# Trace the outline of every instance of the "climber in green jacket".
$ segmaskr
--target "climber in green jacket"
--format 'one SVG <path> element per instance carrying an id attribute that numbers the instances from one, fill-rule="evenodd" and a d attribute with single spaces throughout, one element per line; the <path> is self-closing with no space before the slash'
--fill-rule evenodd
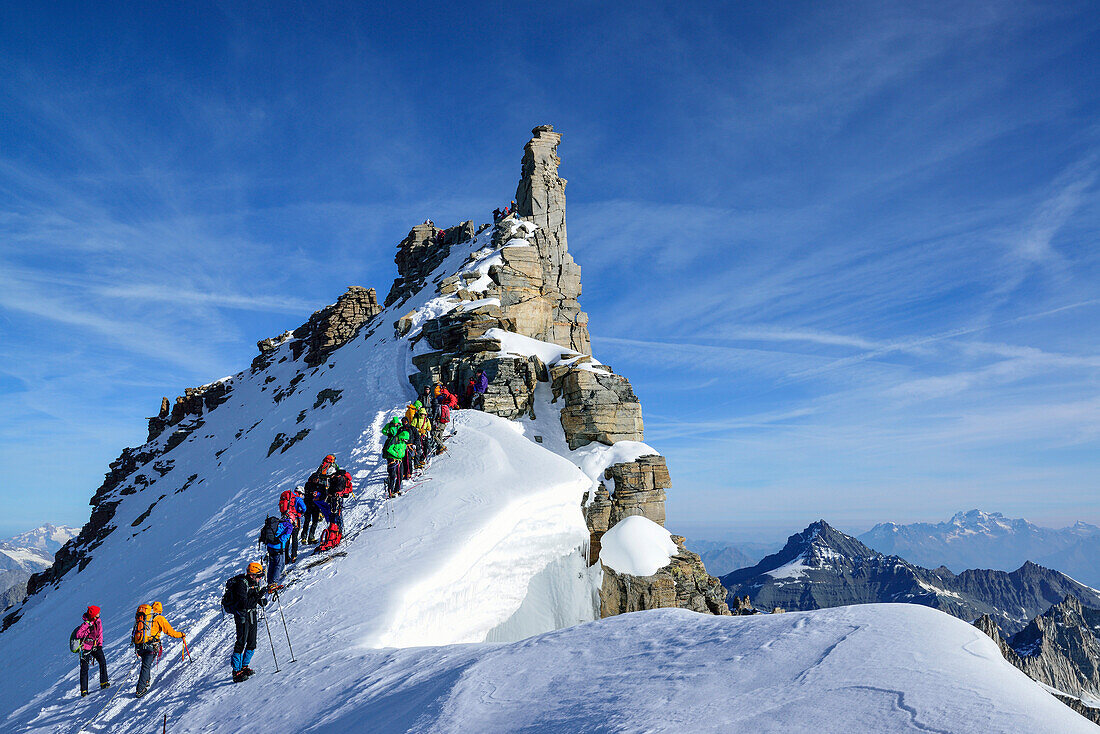
<path id="1" fill-rule="evenodd" d="M 383 454 L 386 459 L 388 475 L 387 484 L 388 497 L 392 498 L 396 495 L 400 494 L 403 471 L 403 465 L 407 448 L 406 442 L 397 435 L 392 435 L 387 440 L 383 448 Z M 395 434 L 397 433 L 397 426 L 395 426 Z"/>
<path id="2" fill-rule="evenodd" d="M 394 416 L 380 431 L 386 436 L 391 438 L 397 435 L 401 425 L 400 417 Z"/>

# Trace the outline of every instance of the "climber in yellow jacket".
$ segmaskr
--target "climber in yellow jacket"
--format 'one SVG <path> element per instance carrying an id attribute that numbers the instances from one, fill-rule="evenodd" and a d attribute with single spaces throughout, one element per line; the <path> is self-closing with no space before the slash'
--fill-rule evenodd
<path id="1" fill-rule="evenodd" d="M 416 411 L 410 422 L 414 429 L 418 432 L 422 439 L 425 449 L 423 456 L 418 458 L 417 465 L 422 468 L 425 465 L 427 457 L 434 455 L 434 441 L 431 433 L 432 425 L 428 416 L 427 412 L 423 407 L 419 407 Z"/>
<path id="2" fill-rule="evenodd" d="M 174 629 L 163 615 L 163 608 L 160 602 L 155 602 L 151 605 L 143 604 L 138 607 L 132 639 L 137 654 L 142 661 L 135 695 L 140 698 L 148 691 L 153 667 L 161 652 L 160 633 L 164 633 L 174 638 L 182 639 L 186 645 L 186 636 Z"/>

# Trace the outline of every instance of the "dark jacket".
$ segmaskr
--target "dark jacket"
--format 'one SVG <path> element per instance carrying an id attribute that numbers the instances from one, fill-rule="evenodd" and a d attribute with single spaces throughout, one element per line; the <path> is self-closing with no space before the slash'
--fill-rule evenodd
<path id="1" fill-rule="evenodd" d="M 327 501 L 330 507 L 334 510 L 342 509 L 343 499 L 352 493 L 353 489 L 351 478 L 345 469 L 341 469 L 340 471 L 333 474 L 329 479 Z"/>
<path id="2" fill-rule="evenodd" d="M 246 574 L 240 574 L 229 580 L 229 603 L 227 607 L 235 613 L 243 613 L 254 610 L 259 606 L 266 605 L 267 601 L 266 594 L 268 588 L 258 580 L 254 580 Z"/>
<path id="3" fill-rule="evenodd" d="M 305 494 L 304 499 L 308 509 L 313 509 L 314 504 L 318 498 L 314 494 L 320 492 L 322 501 L 327 492 L 328 482 L 328 477 L 319 470 L 316 470 L 307 480 L 305 486 Z"/>
<path id="4" fill-rule="evenodd" d="M 479 394 L 483 394 L 487 391 L 488 383 L 488 376 L 482 371 L 475 379 L 474 391 Z"/>

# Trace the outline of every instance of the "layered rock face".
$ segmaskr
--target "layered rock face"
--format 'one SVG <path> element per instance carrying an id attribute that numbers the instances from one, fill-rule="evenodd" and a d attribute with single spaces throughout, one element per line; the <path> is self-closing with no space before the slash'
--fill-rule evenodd
<path id="1" fill-rule="evenodd" d="M 553 131 L 552 125 L 542 125 L 532 129 L 533 137 L 525 147 L 522 163 L 522 175 L 516 193 L 517 216 L 539 226 L 534 236 L 534 244 L 542 271 L 541 294 L 551 307 L 548 317 L 537 325 L 536 338 L 565 346 L 583 354 L 590 353 L 590 340 L 587 327 L 587 314 L 581 311 L 578 299 L 581 294 L 580 269 L 568 252 L 565 211 L 565 187 L 567 182 L 558 175 L 559 158 L 557 152 L 562 135 Z M 510 309 L 521 309 L 524 302 L 521 293 L 501 298 L 506 315 Z"/>
<path id="2" fill-rule="evenodd" d="M 593 442 L 613 444 L 621 440 L 641 441 L 644 433 L 641 406 L 628 380 L 622 376 L 609 373 L 602 374 L 577 368 L 568 368 L 554 373 L 553 390 L 555 396 L 563 395 L 565 402 L 561 418 L 571 450 Z"/>
<path id="3" fill-rule="evenodd" d="M 605 482 L 600 482 L 594 494 L 586 506 L 586 516 L 591 535 L 590 546 L 590 555 L 592 559 L 598 558 L 603 534 L 626 516 L 640 515 L 664 527 L 665 521 L 665 490 L 671 488 L 671 480 L 664 457 L 658 455 L 642 456 L 633 462 L 615 464 L 605 470 L 603 479 L 612 480 L 614 493 L 610 493 Z"/>

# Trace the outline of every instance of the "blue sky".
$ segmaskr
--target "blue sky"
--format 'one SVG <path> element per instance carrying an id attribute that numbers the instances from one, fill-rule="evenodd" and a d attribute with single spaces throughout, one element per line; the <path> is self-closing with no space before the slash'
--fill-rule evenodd
<path id="1" fill-rule="evenodd" d="M 645 406 L 647 439 L 669 457 L 675 485 L 668 503 L 669 526 L 692 534 L 772 539 L 822 517 L 850 531 L 881 521 L 937 520 L 973 506 L 1054 525 L 1100 520 L 1100 14 L 1092 3 L 713 4 L 701 9 L 631 2 L 538 5 L 193 3 L 178 6 L 10 3 L 0 9 L 0 491 L 5 535 L 46 521 L 82 524 L 91 494 L 123 446 L 140 444 L 160 398 L 244 369 L 258 340 L 297 325 L 352 284 L 389 288 L 394 246 L 416 221 L 481 220 L 514 193 L 522 147 L 533 125 L 548 122 L 564 133 L 562 174 L 568 179 L 570 247 L 581 266 L 596 355 L 631 379 Z"/>

